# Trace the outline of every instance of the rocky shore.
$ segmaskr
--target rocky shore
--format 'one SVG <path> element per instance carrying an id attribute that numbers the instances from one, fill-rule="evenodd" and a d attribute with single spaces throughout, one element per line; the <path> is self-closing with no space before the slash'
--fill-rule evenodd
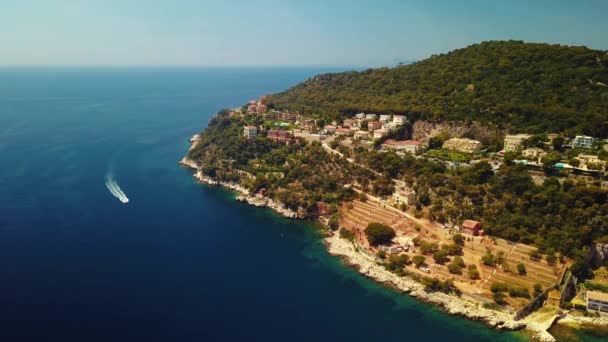
<path id="1" fill-rule="evenodd" d="M 235 200 L 242 202 L 258 207 L 267 207 L 272 209 L 279 214 L 285 217 L 294 219 L 301 218 L 296 211 L 286 208 L 283 203 L 271 199 L 266 197 L 260 197 L 250 194 L 249 190 L 237 184 L 239 183 L 219 181 L 206 176 L 202 172 L 199 165 L 194 161 L 185 157 L 180 162 L 180 164 L 189 168 L 195 169 L 196 173 L 192 176 L 202 183 L 217 186 L 221 186 L 234 191 L 240 195 Z"/>
<path id="2" fill-rule="evenodd" d="M 356 248 L 350 241 L 339 238 L 338 234 L 334 234 L 324 240 L 330 254 L 341 258 L 348 264 L 358 269 L 363 275 L 381 283 L 389 285 L 397 290 L 423 301 L 441 307 L 447 314 L 462 316 L 472 320 L 479 321 L 493 328 L 503 330 L 515 330 L 528 329 L 532 334 L 534 339 L 545 342 L 551 342 L 556 340 L 547 332 L 534 324 L 528 324 L 524 321 L 514 321 L 512 315 L 506 313 L 483 308 L 481 303 L 475 302 L 454 296 L 436 292 L 426 292 L 422 284 L 410 278 L 397 276 L 376 263 L 375 257 L 368 254 L 364 250 Z M 248 190 L 237 183 L 220 181 L 211 178 L 204 175 L 201 170 L 201 165 L 185 156 L 179 164 L 197 171 L 192 177 L 203 183 L 216 186 L 221 186 L 234 191 L 240 195 L 235 200 L 259 207 L 268 207 L 284 217 L 295 219 L 300 218 L 298 213 L 285 207 L 282 203 L 266 197 L 252 195 Z M 194 135 L 191 140 L 193 147 L 198 141 L 198 135 Z"/>

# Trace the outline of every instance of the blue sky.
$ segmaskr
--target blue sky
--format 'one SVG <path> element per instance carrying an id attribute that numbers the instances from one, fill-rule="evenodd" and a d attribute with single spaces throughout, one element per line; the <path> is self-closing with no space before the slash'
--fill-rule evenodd
<path id="1" fill-rule="evenodd" d="M 310 65 L 346 65 L 367 66 L 390 65 L 400 61 L 419 59 L 485 40 L 510 39 L 587 46 L 608 51 L 608 1 L 604 0 L 372 0 L 222 0 L 2 0 L 0 6 L 0 65 Z"/>

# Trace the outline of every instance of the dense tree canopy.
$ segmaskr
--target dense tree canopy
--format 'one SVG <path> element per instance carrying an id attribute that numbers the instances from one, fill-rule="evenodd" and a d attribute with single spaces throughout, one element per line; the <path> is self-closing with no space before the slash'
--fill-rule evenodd
<path id="1" fill-rule="evenodd" d="M 584 133 L 600 137 L 608 137 L 608 55 L 606 51 L 593 50 L 585 47 L 572 47 L 557 45 L 524 43 L 519 41 L 493 41 L 474 45 L 430 58 L 413 64 L 395 67 L 319 75 L 284 92 L 270 96 L 268 102 L 271 106 L 299 111 L 334 119 L 342 115 L 351 115 L 357 112 L 402 113 L 414 118 L 463 121 L 474 121 L 534 133 L 551 132 Z"/>

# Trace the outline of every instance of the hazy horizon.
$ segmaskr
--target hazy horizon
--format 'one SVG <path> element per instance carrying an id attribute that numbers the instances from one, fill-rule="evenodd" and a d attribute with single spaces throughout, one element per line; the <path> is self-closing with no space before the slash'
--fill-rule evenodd
<path id="1" fill-rule="evenodd" d="M 4 0 L 2 6 L 3 20 L 0 24 L 0 66 L 9 67 L 39 66 L 78 67 L 269 67 L 290 66 L 313 67 L 366 67 L 390 65 L 418 60 L 487 40 L 518 40 L 587 47 L 600 50 L 608 50 L 608 22 L 603 17 L 608 11 L 608 3 L 596 0 L 571 1 L 557 0 L 539 0 L 532 3 L 522 0 L 494 4 L 483 0 L 449 1 L 445 0 L 311 1 L 245 0 L 215 1 L 178 0 L 169 2 L 158 0 L 141 1 L 131 0 L 38 0 L 35 6 L 16 0 Z"/>

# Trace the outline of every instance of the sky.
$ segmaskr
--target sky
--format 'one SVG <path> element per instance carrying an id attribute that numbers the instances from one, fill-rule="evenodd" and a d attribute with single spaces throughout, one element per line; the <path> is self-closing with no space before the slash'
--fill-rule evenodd
<path id="1" fill-rule="evenodd" d="M 290 0 L 0 0 L 0 65 L 151 66 L 274 66 L 307 65 L 381 66 L 421 59 L 483 41 L 511 39 L 583 46 L 608 51 L 608 0 Z"/>

